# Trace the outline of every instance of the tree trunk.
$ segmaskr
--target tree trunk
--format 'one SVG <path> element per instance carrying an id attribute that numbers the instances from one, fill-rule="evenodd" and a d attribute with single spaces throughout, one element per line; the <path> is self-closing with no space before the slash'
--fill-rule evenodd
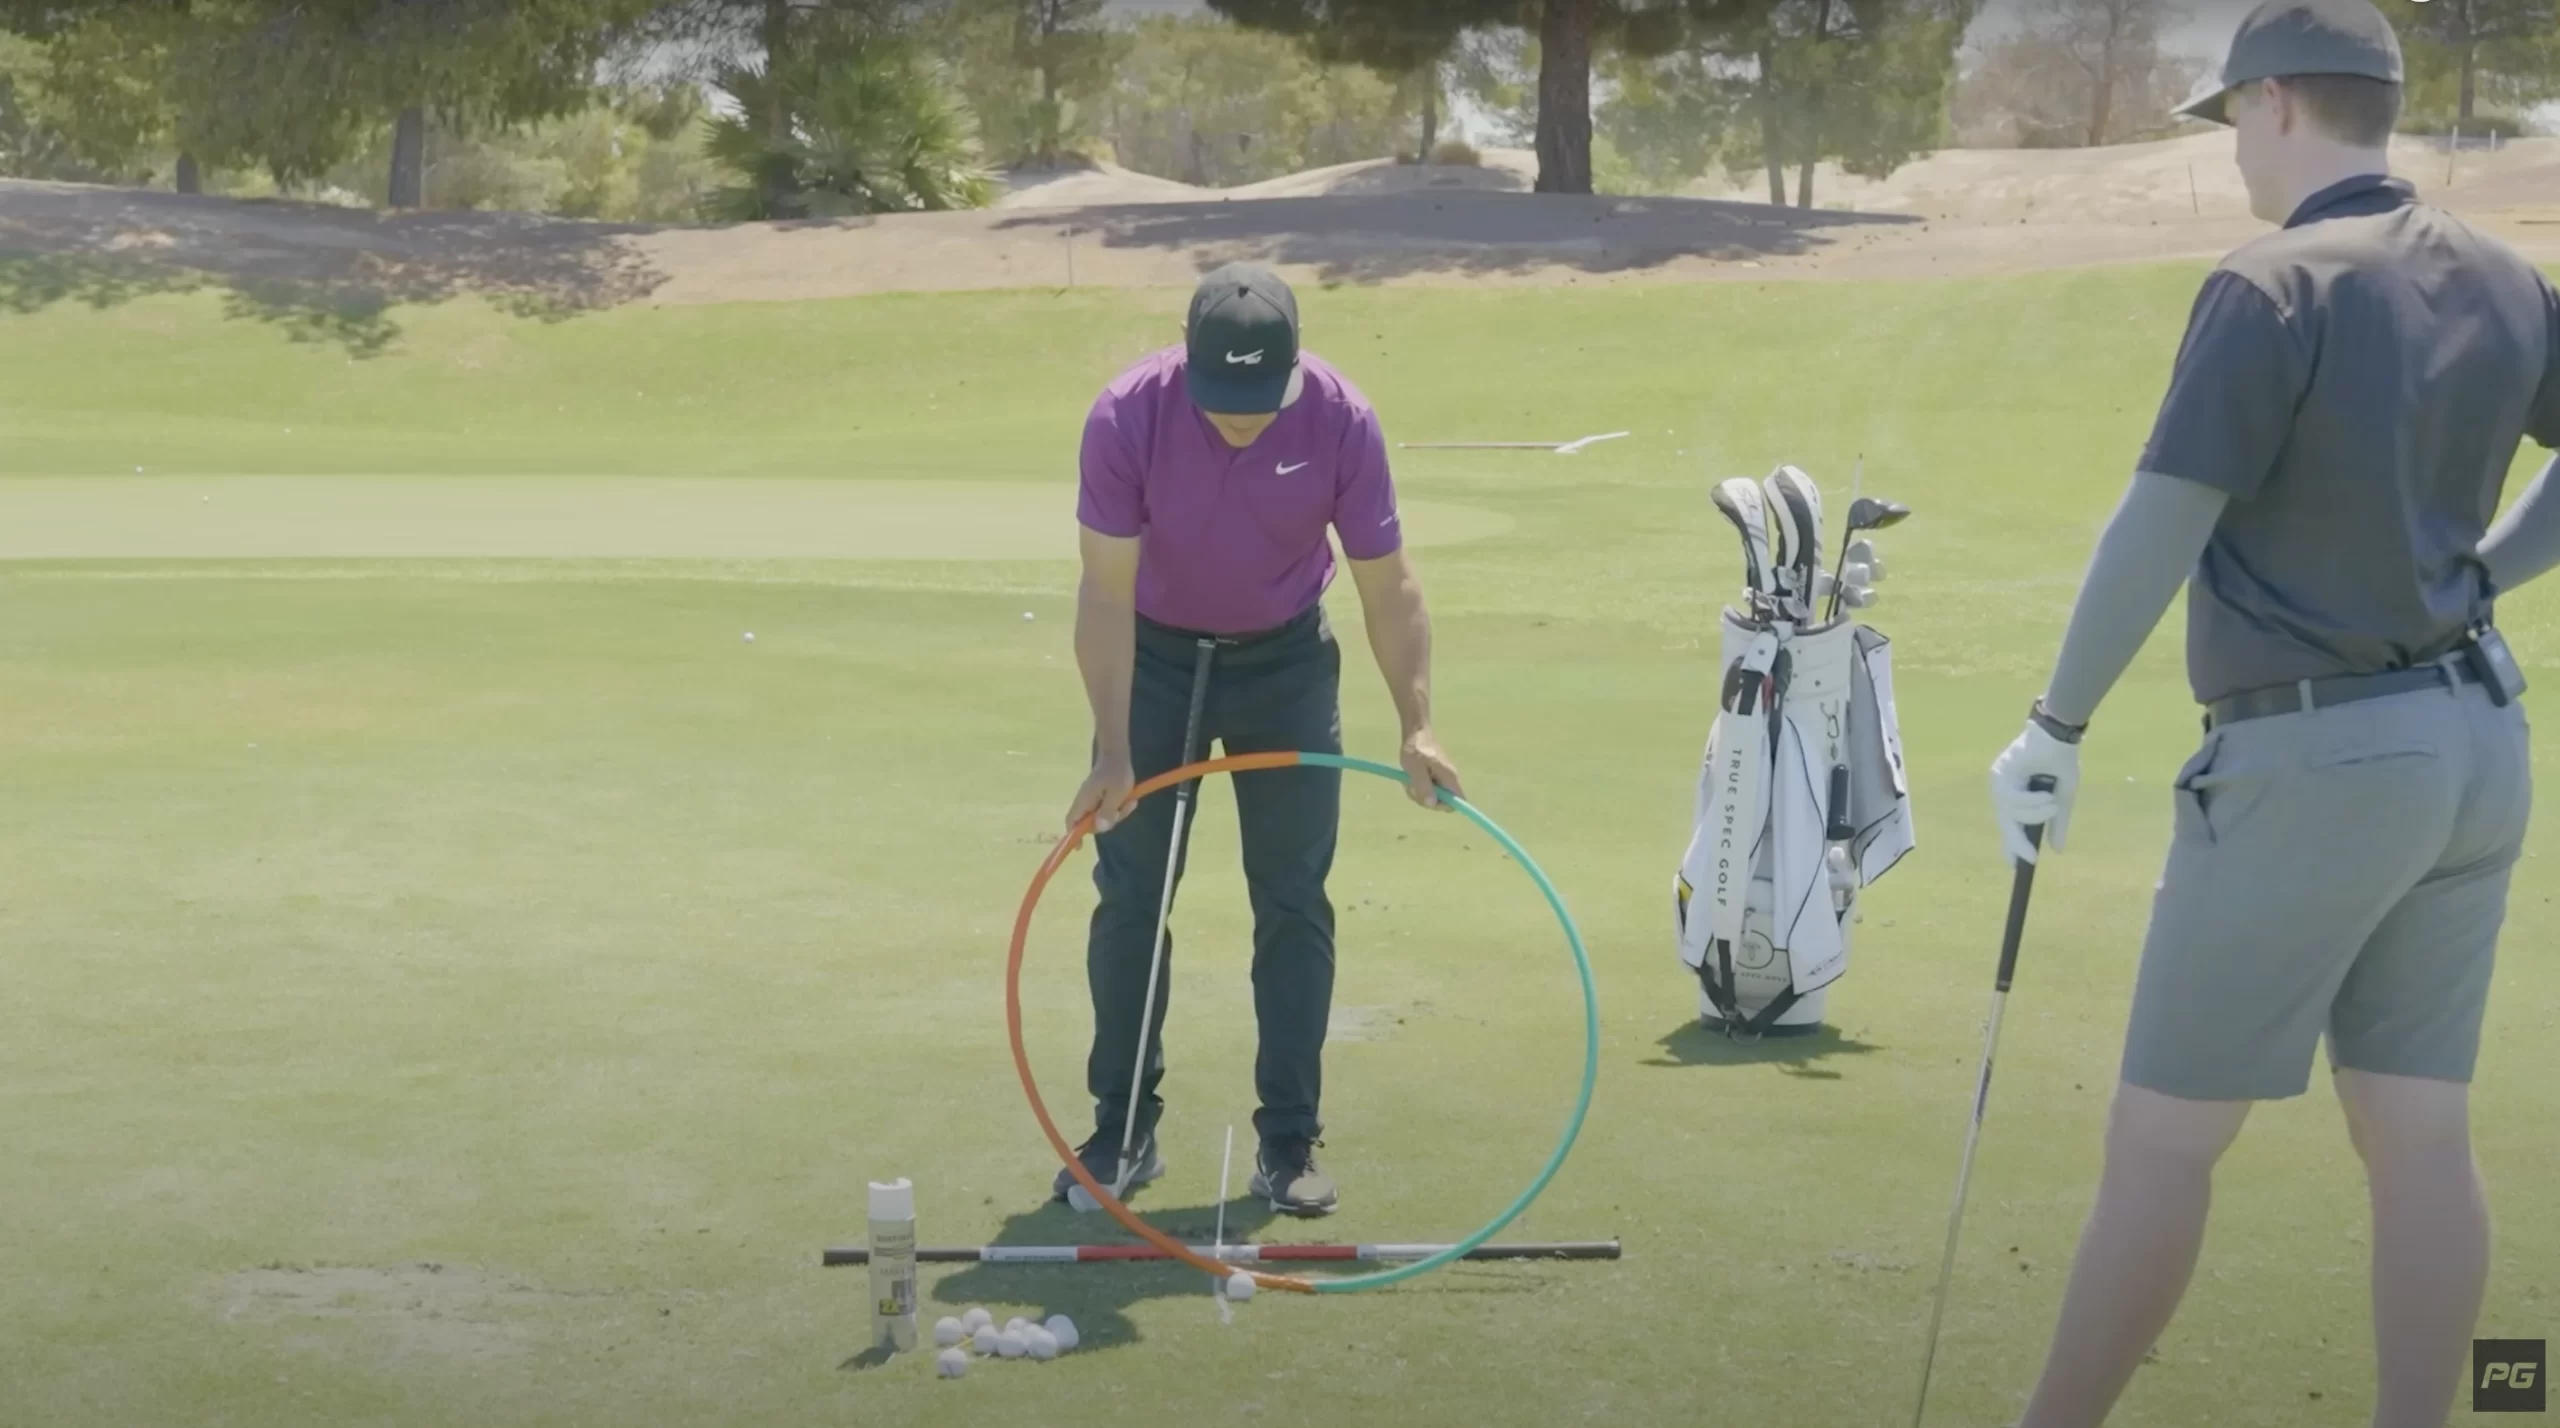
<path id="1" fill-rule="evenodd" d="M 1543 0 L 1540 36 L 1541 45 L 1536 143 L 1539 166 L 1535 191 L 1548 193 L 1587 194 L 1592 193 L 1590 82 L 1593 32 L 1597 0 Z"/>
<path id="2" fill-rule="evenodd" d="M 2089 120 L 2085 144 L 2092 148 L 2104 145 L 2111 116 L 2114 84 L 2123 62 L 2120 51 L 2127 16 L 2124 4 L 2110 3 L 2106 11 L 2107 29 L 2101 44 L 2094 73 Z"/>
<path id="3" fill-rule="evenodd" d="M 1437 146 L 1438 112 L 1440 99 L 1437 61 L 1425 68 L 1422 100 L 1419 161 L 1428 164 Z"/>
<path id="4" fill-rule="evenodd" d="M 1821 99 L 1817 92 L 1807 97 L 1797 199 L 1797 208 L 1809 210 L 1813 205 L 1815 172 L 1822 154 L 1821 131 Z"/>
<path id="5" fill-rule="evenodd" d="M 388 190 L 388 205 L 394 209 L 418 209 L 424 207 L 425 117 L 422 106 L 410 105 L 399 110 L 395 123 Z"/>
<path id="6" fill-rule="evenodd" d="M 1770 189 L 1770 204 L 1783 208 L 1786 203 L 1784 160 L 1779 123 L 1776 110 L 1777 92 L 1773 72 L 1773 56 L 1765 46 L 1759 56 L 1760 70 L 1758 102 L 1764 158 Z"/>
<path id="7" fill-rule="evenodd" d="M 779 151 L 791 137 L 791 111 L 781 80 L 789 50 L 789 0 L 765 0 L 758 34 L 765 61 L 765 108 L 760 125 L 770 150 Z M 758 182 L 764 215 L 768 218 L 780 217 L 788 199 L 785 168 L 770 155 L 762 166 Z"/>
<path id="8" fill-rule="evenodd" d="M 191 152 L 182 151 L 177 157 L 174 181 L 176 192 L 183 194 L 198 194 L 202 192 L 199 162 Z"/>
<path id="9" fill-rule="evenodd" d="M 2466 41 L 2461 48 L 2457 124 L 2468 125 L 2473 119 L 2476 99 L 2477 57 L 2477 41 Z"/>
<path id="10" fill-rule="evenodd" d="M 1797 206 L 1801 209 L 1811 209 L 1815 170 L 1822 156 L 1822 93 L 1817 83 L 1807 82 L 1803 98 L 1800 168 Z M 1831 0 L 1819 0 L 1811 37 L 1812 43 L 1819 47 L 1831 39 L 1828 24 L 1833 8 Z"/>

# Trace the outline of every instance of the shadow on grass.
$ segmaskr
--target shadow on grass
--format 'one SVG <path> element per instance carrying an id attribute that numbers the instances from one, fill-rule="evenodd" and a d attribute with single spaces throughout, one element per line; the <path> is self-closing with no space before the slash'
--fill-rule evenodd
<path id="1" fill-rule="evenodd" d="M 1325 283 L 1373 283 L 1420 274 L 1473 275 L 1516 273 L 1558 266 L 1596 275 L 1640 271 L 1691 257 L 1738 263 L 1814 252 L 1860 233 L 1916 225 L 1912 216 L 1797 209 L 1720 200 L 1524 194 L 1482 191 L 1422 192 L 1400 194 L 1084 206 L 1009 214 L 996 220 L 997 231 L 1059 230 L 1090 234 L 1106 247 L 1186 248 L 1204 270 L 1235 257 L 1316 267 Z"/>
<path id="2" fill-rule="evenodd" d="M 515 316 L 556 321 L 646 297 L 664 279 L 618 238 L 647 228 L 489 212 L 376 213 L 321 204 L 221 199 L 141 190 L 0 181 L 0 312 L 32 313 L 69 301 L 100 310 L 159 293 L 222 290 L 226 317 L 270 323 L 293 341 L 331 344 L 360 359 L 381 354 L 400 336 L 391 309 L 477 295 Z"/>
<path id="3" fill-rule="evenodd" d="M 1661 1068 L 1775 1065 L 1787 1074 L 1812 1079 L 1840 1079 L 1839 1071 L 1815 1064 L 1838 1056 L 1866 1054 L 1883 1048 L 1873 1043 L 1855 1040 L 1827 1023 L 1808 1035 L 1763 1038 L 1757 1041 L 1732 1038 L 1693 1019 L 1659 1039 L 1663 1054 L 1641 1064 Z"/>
<path id="4" fill-rule="evenodd" d="M 1196 1269 L 1169 1260 L 1085 1264 L 973 1264 L 942 1277 L 931 1289 L 931 1299 L 957 1313 L 971 1305 L 1026 1304 L 1039 1306 L 1035 1319 L 1063 1313 L 1076 1323 L 1082 1352 L 1134 1344 L 1140 1335 L 1126 1312 L 1139 1302 L 1188 1296 L 1200 1299 L 1203 1313 L 1214 1313 L 1209 1278 Z M 1063 1203 L 1053 1202 L 1007 1219 L 992 1242 L 999 1245 L 1126 1245 L 1140 1242 L 1104 1214 L 1079 1214 Z M 1150 1225 L 1184 1244 L 1208 1244 L 1218 1230 L 1218 1206 L 1213 1204 L 1163 1209 L 1132 1205 Z M 1240 1195 L 1225 1206 L 1224 1231 L 1228 1243 L 1238 1243 L 1256 1236 L 1276 1218 L 1266 1200 Z"/>
<path id="5" fill-rule="evenodd" d="M 884 1366 L 893 1361 L 896 1356 L 890 1350 L 875 1346 L 848 1359 L 838 1367 L 842 1371 L 865 1371 Z"/>

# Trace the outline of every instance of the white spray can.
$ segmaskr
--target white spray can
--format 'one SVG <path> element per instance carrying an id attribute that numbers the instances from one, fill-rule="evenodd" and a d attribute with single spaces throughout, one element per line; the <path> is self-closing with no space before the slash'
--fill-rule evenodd
<path id="1" fill-rule="evenodd" d="M 918 1286 L 916 1262 L 916 1222 L 911 1181 L 903 1178 L 887 1184 L 873 1182 L 869 1187 L 869 1267 L 873 1304 L 873 1347 L 893 1352 L 915 1349 L 918 1341 Z"/>

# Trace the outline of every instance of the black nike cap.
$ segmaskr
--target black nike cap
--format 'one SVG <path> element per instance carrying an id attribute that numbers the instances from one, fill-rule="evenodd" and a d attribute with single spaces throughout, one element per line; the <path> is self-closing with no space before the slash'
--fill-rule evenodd
<path id="1" fill-rule="evenodd" d="M 1299 317 L 1293 291 L 1274 271 L 1255 263 L 1232 263 L 1209 273 L 1195 290 L 1186 322 L 1186 381 L 1191 400 L 1205 412 L 1222 415 L 1254 415 L 1277 412 L 1293 402 L 1300 390 Z"/>

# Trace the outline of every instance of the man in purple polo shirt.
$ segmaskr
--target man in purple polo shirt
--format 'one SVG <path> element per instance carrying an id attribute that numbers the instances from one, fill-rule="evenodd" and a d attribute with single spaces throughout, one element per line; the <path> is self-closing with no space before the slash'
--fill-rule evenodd
<path id="1" fill-rule="evenodd" d="M 1126 1190 L 1163 1174 L 1155 1138 L 1167 972 L 1146 1015 L 1167 879 L 1180 880 L 1171 796 L 1127 803 L 1133 784 L 1181 764 L 1196 676 L 1207 671 L 1197 758 L 1213 738 L 1229 753 L 1341 750 L 1340 653 L 1321 600 L 1336 570 L 1327 529 L 1337 533 L 1362 602 L 1367 632 L 1402 725 L 1401 760 L 1415 801 L 1439 808 L 1438 790 L 1463 793 L 1430 728 L 1428 613 L 1404 548 L 1380 424 L 1362 393 L 1314 354 L 1301 354 L 1295 296 L 1268 268 L 1238 263 L 1209 274 L 1193 296 L 1182 344 L 1146 357 L 1114 380 L 1093 406 L 1083 434 L 1078 512 L 1083 563 L 1074 646 L 1094 718 L 1092 767 L 1068 813 L 1069 824 L 1095 814 L 1099 903 L 1089 925 L 1088 970 L 1096 1024 L 1087 1070 L 1097 1129 L 1078 1156 L 1098 1180 Z M 1294 766 L 1232 776 L 1253 918 L 1259 1149 L 1250 1191 L 1286 1214 L 1325 1214 L 1335 1206 L 1335 1188 L 1315 1166 L 1322 1061 L 1334 977 L 1334 914 L 1325 887 L 1336 845 L 1340 772 Z M 1054 1193 L 1082 1203 L 1063 1170 Z M 1143 1018 L 1146 1069 L 1138 1076 Z"/>

